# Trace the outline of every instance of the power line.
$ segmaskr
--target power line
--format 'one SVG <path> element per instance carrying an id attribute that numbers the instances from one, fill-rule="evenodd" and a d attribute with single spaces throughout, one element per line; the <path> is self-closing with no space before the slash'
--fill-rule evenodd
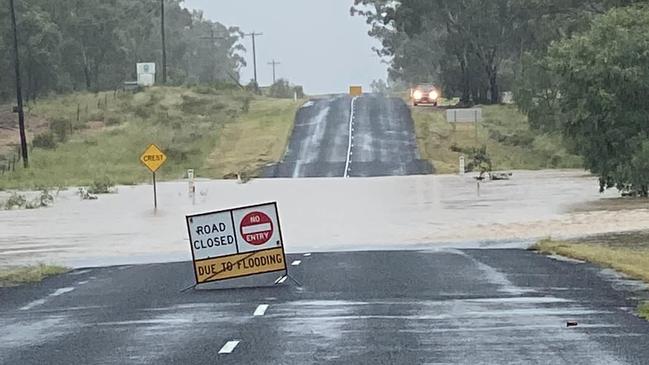
<path id="1" fill-rule="evenodd" d="M 17 31 L 15 11 L 14 0 L 10 0 L 11 16 L 13 31 L 15 71 L 16 85 L 17 111 L 19 119 L 19 124 L 21 148 L 23 163 L 25 168 L 29 167 L 28 159 L 27 140 L 26 142 L 25 125 L 23 104 L 20 71 L 20 66 Z"/>
<path id="2" fill-rule="evenodd" d="M 253 52 L 253 59 L 254 79 L 255 83 L 258 87 L 259 85 L 257 77 L 256 53 L 256 48 L 255 37 L 263 35 L 263 33 L 256 33 L 253 31 L 252 33 L 244 34 L 244 36 L 251 36 L 252 38 Z"/>
<path id="3" fill-rule="evenodd" d="M 272 62 L 269 62 L 268 65 L 272 65 L 273 73 L 273 84 L 277 83 L 276 82 L 276 66 L 281 64 L 280 62 L 276 62 L 273 58 Z"/>

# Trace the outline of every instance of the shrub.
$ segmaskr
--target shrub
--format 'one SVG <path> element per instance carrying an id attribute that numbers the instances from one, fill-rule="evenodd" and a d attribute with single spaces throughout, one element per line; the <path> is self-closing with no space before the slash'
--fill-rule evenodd
<path id="1" fill-rule="evenodd" d="M 109 177 L 105 176 L 98 179 L 95 179 L 92 184 L 88 187 L 87 192 L 90 194 L 104 194 L 113 193 L 115 184 Z"/>
<path id="2" fill-rule="evenodd" d="M 69 133 L 70 125 L 71 127 L 70 121 L 60 118 L 56 118 L 51 121 L 49 127 L 51 132 L 57 137 L 58 141 L 62 142 L 66 141 Z"/>
<path id="3" fill-rule="evenodd" d="M 23 194 L 13 193 L 8 199 L 5 203 L 5 209 L 10 210 L 16 208 L 21 208 L 25 206 L 27 202 L 26 198 Z"/>
<path id="4" fill-rule="evenodd" d="M 269 96 L 275 98 L 293 98 L 294 89 L 289 84 L 288 80 L 280 79 L 275 82 L 270 88 L 269 92 Z"/>
<path id="5" fill-rule="evenodd" d="M 57 145 L 53 132 L 44 132 L 35 136 L 32 142 L 32 146 L 35 148 L 50 149 L 55 149 Z"/>

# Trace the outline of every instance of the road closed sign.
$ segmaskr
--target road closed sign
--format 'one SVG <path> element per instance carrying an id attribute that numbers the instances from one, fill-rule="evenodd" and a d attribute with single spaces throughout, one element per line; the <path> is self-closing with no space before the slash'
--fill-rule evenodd
<path id="1" fill-rule="evenodd" d="M 276 202 L 258 205 L 187 216 L 186 220 L 193 258 L 196 283 L 199 284 L 271 272 L 287 270 L 286 262 Z"/>

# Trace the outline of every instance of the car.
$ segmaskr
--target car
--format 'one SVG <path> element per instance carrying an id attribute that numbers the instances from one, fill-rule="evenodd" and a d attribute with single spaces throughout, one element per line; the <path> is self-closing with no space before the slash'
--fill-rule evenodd
<path id="1" fill-rule="evenodd" d="M 423 104 L 427 104 L 437 106 L 441 93 L 439 89 L 433 85 L 427 84 L 420 84 L 411 89 L 411 97 L 413 106 L 417 106 Z"/>

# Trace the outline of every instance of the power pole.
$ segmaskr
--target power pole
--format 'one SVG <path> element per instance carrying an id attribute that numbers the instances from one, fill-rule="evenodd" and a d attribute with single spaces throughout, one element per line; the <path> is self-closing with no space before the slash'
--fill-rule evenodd
<path id="1" fill-rule="evenodd" d="M 257 77 L 256 53 L 256 48 L 255 37 L 263 35 L 263 33 L 256 33 L 253 31 L 252 33 L 244 34 L 244 36 L 250 36 L 252 37 L 253 55 L 254 80 L 258 88 L 259 85 Z"/>
<path id="2" fill-rule="evenodd" d="M 200 37 L 200 39 L 207 40 L 209 40 L 211 45 L 215 50 L 216 46 L 216 40 L 227 40 L 228 38 L 224 36 L 215 36 L 213 27 L 210 30 L 210 36 L 208 37 Z M 215 81 L 216 70 L 216 63 L 215 65 L 212 77 L 213 77 Z"/>
<path id="3" fill-rule="evenodd" d="M 268 65 L 272 65 L 273 73 L 273 84 L 277 83 L 276 82 L 276 66 L 281 64 L 280 62 L 276 62 L 273 58 L 272 62 L 269 62 Z"/>
<path id="4" fill-rule="evenodd" d="M 161 10 L 161 29 L 162 51 L 162 81 L 165 85 L 167 81 L 167 69 L 166 50 L 165 27 L 165 11 L 164 0 L 160 0 Z"/>
<path id="5" fill-rule="evenodd" d="M 21 83 L 20 68 L 18 44 L 17 29 L 15 11 L 14 0 L 10 0 L 11 16 L 13 30 L 14 44 L 14 56 L 15 70 L 16 86 L 17 110 L 19 121 L 20 138 L 23 163 L 25 168 L 29 168 L 27 142 L 26 140 L 25 125 Z"/>

